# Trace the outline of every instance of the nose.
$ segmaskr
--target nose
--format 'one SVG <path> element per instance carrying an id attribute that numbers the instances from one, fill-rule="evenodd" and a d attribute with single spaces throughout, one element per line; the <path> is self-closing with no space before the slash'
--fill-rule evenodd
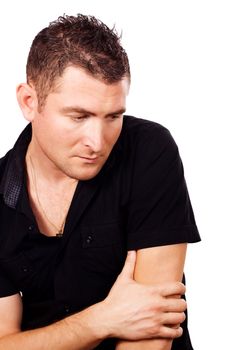
<path id="1" fill-rule="evenodd" d="M 100 153 L 103 148 L 104 136 L 104 129 L 102 121 L 94 118 L 90 118 L 90 121 L 87 123 L 85 131 L 84 140 L 84 144 L 85 146 L 90 148 L 94 153 Z"/>

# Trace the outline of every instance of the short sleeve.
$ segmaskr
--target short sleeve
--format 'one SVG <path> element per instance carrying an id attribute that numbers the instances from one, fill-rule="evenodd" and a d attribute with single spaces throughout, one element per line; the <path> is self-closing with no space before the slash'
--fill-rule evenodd
<path id="1" fill-rule="evenodd" d="M 128 207 L 128 220 L 127 227 L 128 249 L 138 249 L 157 246 L 181 243 L 190 243 L 199 241 L 200 239 L 193 212 L 184 176 L 183 166 L 177 146 L 169 131 L 161 126 L 156 125 L 141 133 L 140 138 L 135 147 L 134 161 L 135 165 L 132 177 L 130 201 Z"/>

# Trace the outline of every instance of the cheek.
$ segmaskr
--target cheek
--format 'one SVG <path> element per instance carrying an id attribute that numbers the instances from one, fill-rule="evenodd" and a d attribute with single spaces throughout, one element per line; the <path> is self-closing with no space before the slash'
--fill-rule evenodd
<path id="1" fill-rule="evenodd" d="M 68 124 L 68 127 L 66 123 L 61 119 L 60 121 L 56 120 L 52 124 L 46 125 L 49 127 L 45 131 L 50 139 L 51 143 L 54 142 L 59 146 L 71 146 L 77 143 L 79 136 L 75 129 L 74 128 L 70 128 Z"/>
<path id="2" fill-rule="evenodd" d="M 68 134 L 64 128 L 57 123 L 53 123 L 49 121 L 44 119 L 41 123 L 37 123 L 37 125 L 35 125 L 35 133 L 38 140 L 41 146 L 42 147 L 50 154 L 55 154 L 60 153 L 60 154 L 72 145 L 72 140 L 71 135 Z"/>
<path id="3" fill-rule="evenodd" d="M 109 133 L 105 135 L 104 141 L 106 150 L 111 151 L 111 150 L 115 144 L 119 136 L 118 133 Z"/>
<path id="4" fill-rule="evenodd" d="M 33 124 L 33 128 L 36 134 L 41 136 L 40 137 L 40 138 L 44 138 L 53 139 L 58 133 L 59 128 L 58 124 L 53 121 L 53 119 L 48 116 L 43 115 L 39 115 L 34 121 Z"/>
<path id="5" fill-rule="evenodd" d="M 119 137 L 122 129 L 122 122 L 118 122 L 120 123 L 118 125 L 110 126 L 106 132 L 105 134 L 105 138 L 106 142 L 109 146 L 109 147 L 114 145 Z"/>

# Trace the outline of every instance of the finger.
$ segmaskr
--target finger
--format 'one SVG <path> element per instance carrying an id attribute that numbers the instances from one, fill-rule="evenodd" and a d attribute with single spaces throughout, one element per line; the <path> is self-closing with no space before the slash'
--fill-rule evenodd
<path id="1" fill-rule="evenodd" d="M 134 272 L 136 260 L 136 251 L 128 251 L 124 266 L 121 272 L 120 276 L 123 277 L 127 277 L 131 279 L 133 279 Z"/>
<path id="2" fill-rule="evenodd" d="M 176 328 L 172 328 L 165 326 L 161 328 L 160 337 L 165 338 L 173 339 L 178 338 L 183 335 L 183 329 L 180 327 Z"/>
<path id="3" fill-rule="evenodd" d="M 177 295 L 181 295 L 185 294 L 186 289 L 184 284 L 180 282 L 169 282 L 162 285 L 158 286 L 157 287 L 157 291 L 158 293 L 158 289 L 162 296 L 168 297 L 169 296 Z"/>
<path id="4" fill-rule="evenodd" d="M 180 326 L 180 324 L 175 324 L 177 325 L 169 325 L 169 328 L 178 329 Z"/>
<path id="5" fill-rule="evenodd" d="M 187 308 L 187 304 L 185 300 L 183 299 L 178 299 L 168 298 L 170 299 L 166 299 L 166 304 L 164 308 L 165 311 L 168 312 L 184 312 Z"/>
<path id="6" fill-rule="evenodd" d="M 183 323 L 185 321 L 186 317 L 185 313 L 183 312 L 179 312 L 181 313 L 166 313 L 164 314 L 163 323 L 165 325 L 170 325 L 172 326 Z"/>

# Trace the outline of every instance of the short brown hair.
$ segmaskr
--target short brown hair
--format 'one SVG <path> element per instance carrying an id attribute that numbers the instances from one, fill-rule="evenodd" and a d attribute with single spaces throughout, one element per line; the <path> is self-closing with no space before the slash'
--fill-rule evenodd
<path id="1" fill-rule="evenodd" d="M 76 66 L 84 69 L 93 76 L 110 84 L 119 81 L 125 77 L 130 77 L 130 69 L 127 55 L 120 43 L 120 36 L 116 33 L 115 28 L 109 29 L 104 23 L 92 16 L 79 14 L 76 16 L 60 16 L 57 20 L 50 23 L 49 26 L 40 31 L 35 38 L 32 43 L 28 57 L 26 70 L 27 76 L 27 82 L 33 84 L 36 90 L 40 109 L 43 105 L 47 96 L 52 89 L 57 78 L 61 77 L 66 67 L 71 66 Z"/>

